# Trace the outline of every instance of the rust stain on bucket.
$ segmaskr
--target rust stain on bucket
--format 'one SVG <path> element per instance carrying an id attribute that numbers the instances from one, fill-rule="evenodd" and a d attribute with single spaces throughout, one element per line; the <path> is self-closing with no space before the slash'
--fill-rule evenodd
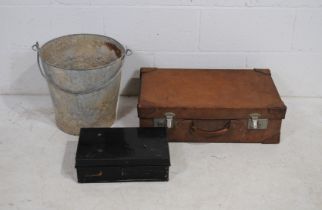
<path id="1" fill-rule="evenodd" d="M 120 49 L 118 47 L 111 43 L 107 42 L 104 44 L 110 49 L 115 52 L 116 55 L 119 59 L 121 57 L 122 53 Z"/>

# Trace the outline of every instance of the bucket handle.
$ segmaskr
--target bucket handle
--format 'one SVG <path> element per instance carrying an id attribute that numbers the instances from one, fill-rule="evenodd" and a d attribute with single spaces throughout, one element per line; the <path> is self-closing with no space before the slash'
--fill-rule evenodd
<path id="1" fill-rule="evenodd" d="M 38 68 L 42 76 L 47 80 L 48 80 L 48 78 L 45 72 L 44 73 L 42 66 L 41 68 L 40 59 L 40 49 L 39 44 L 37 41 L 32 47 L 33 50 L 37 52 L 37 60 Z"/>
<path id="2" fill-rule="evenodd" d="M 111 84 L 111 83 L 121 72 L 120 68 L 113 76 L 109 81 L 97 87 L 82 91 L 72 91 L 61 87 L 57 84 L 49 77 L 48 76 L 45 71 L 44 71 L 40 61 L 40 50 L 39 43 L 37 42 L 32 46 L 32 50 L 36 51 L 37 53 L 37 62 L 39 70 L 41 74 L 47 81 L 58 89 L 65 92 L 72 94 L 79 95 L 86 94 L 100 90 L 106 87 Z M 125 51 L 130 54 L 125 54 L 128 56 L 132 54 L 132 52 L 129 48 Z"/>

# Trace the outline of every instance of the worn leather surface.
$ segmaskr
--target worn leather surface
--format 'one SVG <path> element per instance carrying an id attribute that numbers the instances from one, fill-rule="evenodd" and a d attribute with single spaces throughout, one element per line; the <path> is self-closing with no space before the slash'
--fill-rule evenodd
<path id="1" fill-rule="evenodd" d="M 171 112 L 175 113 L 175 117 L 174 128 L 168 129 L 168 135 L 169 141 L 190 142 L 224 142 L 269 143 L 279 143 L 280 139 L 280 131 L 282 119 L 285 117 L 286 107 L 281 99 L 272 79 L 270 70 L 266 69 L 244 70 L 221 70 L 199 69 L 173 69 L 141 68 L 141 82 L 138 106 L 138 112 L 141 127 L 154 127 L 153 118 L 163 118 L 165 112 Z M 250 113 L 257 113 L 261 114 L 261 118 L 265 118 L 269 119 L 268 128 L 263 130 L 254 130 L 248 129 L 248 121 Z"/>
<path id="2" fill-rule="evenodd" d="M 239 119 L 248 118 L 249 114 L 255 112 L 260 112 L 264 118 L 279 119 L 284 118 L 285 114 L 286 108 L 280 97 L 271 77 L 269 70 L 217 70 L 173 69 L 141 68 L 141 83 L 138 107 L 138 111 L 139 117 L 145 118 L 149 118 L 162 116 L 164 112 L 171 111 L 175 113 L 177 118 L 192 119 Z"/>
<path id="3" fill-rule="evenodd" d="M 258 143 L 275 144 L 280 142 L 280 132 L 281 124 L 282 120 L 270 120 L 267 129 L 263 130 L 252 130 L 248 129 L 248 119 L 230 120 L 230 125 L 227 131 L 222 133 L 214 134 L 213 135 L 213 131 L 217 131 L 224 127 L 224 125 L 228 120 L 194 120 L 176 119 L 174 128 L 168 129 L 168 140 L 172 142 L 216 142 L 218 143 L 222 142 L 237 143 Z M 140 127 L 153 127 L 153 119 L 140 119 Z M 192 130 L 192 125 L 197 123 L 198 129 L 209 132 L 198 133 Z"/>

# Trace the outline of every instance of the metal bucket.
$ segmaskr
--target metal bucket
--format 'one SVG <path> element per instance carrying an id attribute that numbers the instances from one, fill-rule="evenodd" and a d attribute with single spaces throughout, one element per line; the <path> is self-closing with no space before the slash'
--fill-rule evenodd
<path id="1" fill-rule="evenodd" d="M 121 68 L 125 55 L 132 53 L 125 49 L 121 44 L 112 38 L 100 35 L 88 34 L 74 34 L 57 38 L 50 41 L 45 44 L 40 48 L 38 42 L 33 46 L 33 50 L 37 51 L 37 58 L 38 66 L 43 77 L 47 80 L 49 89 L 54 106 L 56 123 L 61 130 L 69 134 L 78 135 L 81 127 L 110 127 L 116 119 L 116 109 L 120 84 L 121 74 Z"/>

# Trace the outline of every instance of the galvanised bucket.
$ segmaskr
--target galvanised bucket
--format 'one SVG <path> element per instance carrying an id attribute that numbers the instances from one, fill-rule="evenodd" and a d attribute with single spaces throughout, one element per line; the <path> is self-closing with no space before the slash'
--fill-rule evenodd
<path id="1" fill-rule="evenodd" d="M 110 127 L 116 119 L 116 111 L 121 75 L 121 68 L 126 54 L 130 54 L 131 50 L 126 50 L 121 44 L 112 38 L 100 35 L 88 34 L 74 34 L 57 38 L 50 41 L 45 44 L 40 48 L 38 42 L 32 47 L 37 53 L 38 66 L 43 77 L 47 80 L 49 89 L 54 106 L 56 123 L 61 130 L 69 134 L 78 135 L 81 127 Z"/>

